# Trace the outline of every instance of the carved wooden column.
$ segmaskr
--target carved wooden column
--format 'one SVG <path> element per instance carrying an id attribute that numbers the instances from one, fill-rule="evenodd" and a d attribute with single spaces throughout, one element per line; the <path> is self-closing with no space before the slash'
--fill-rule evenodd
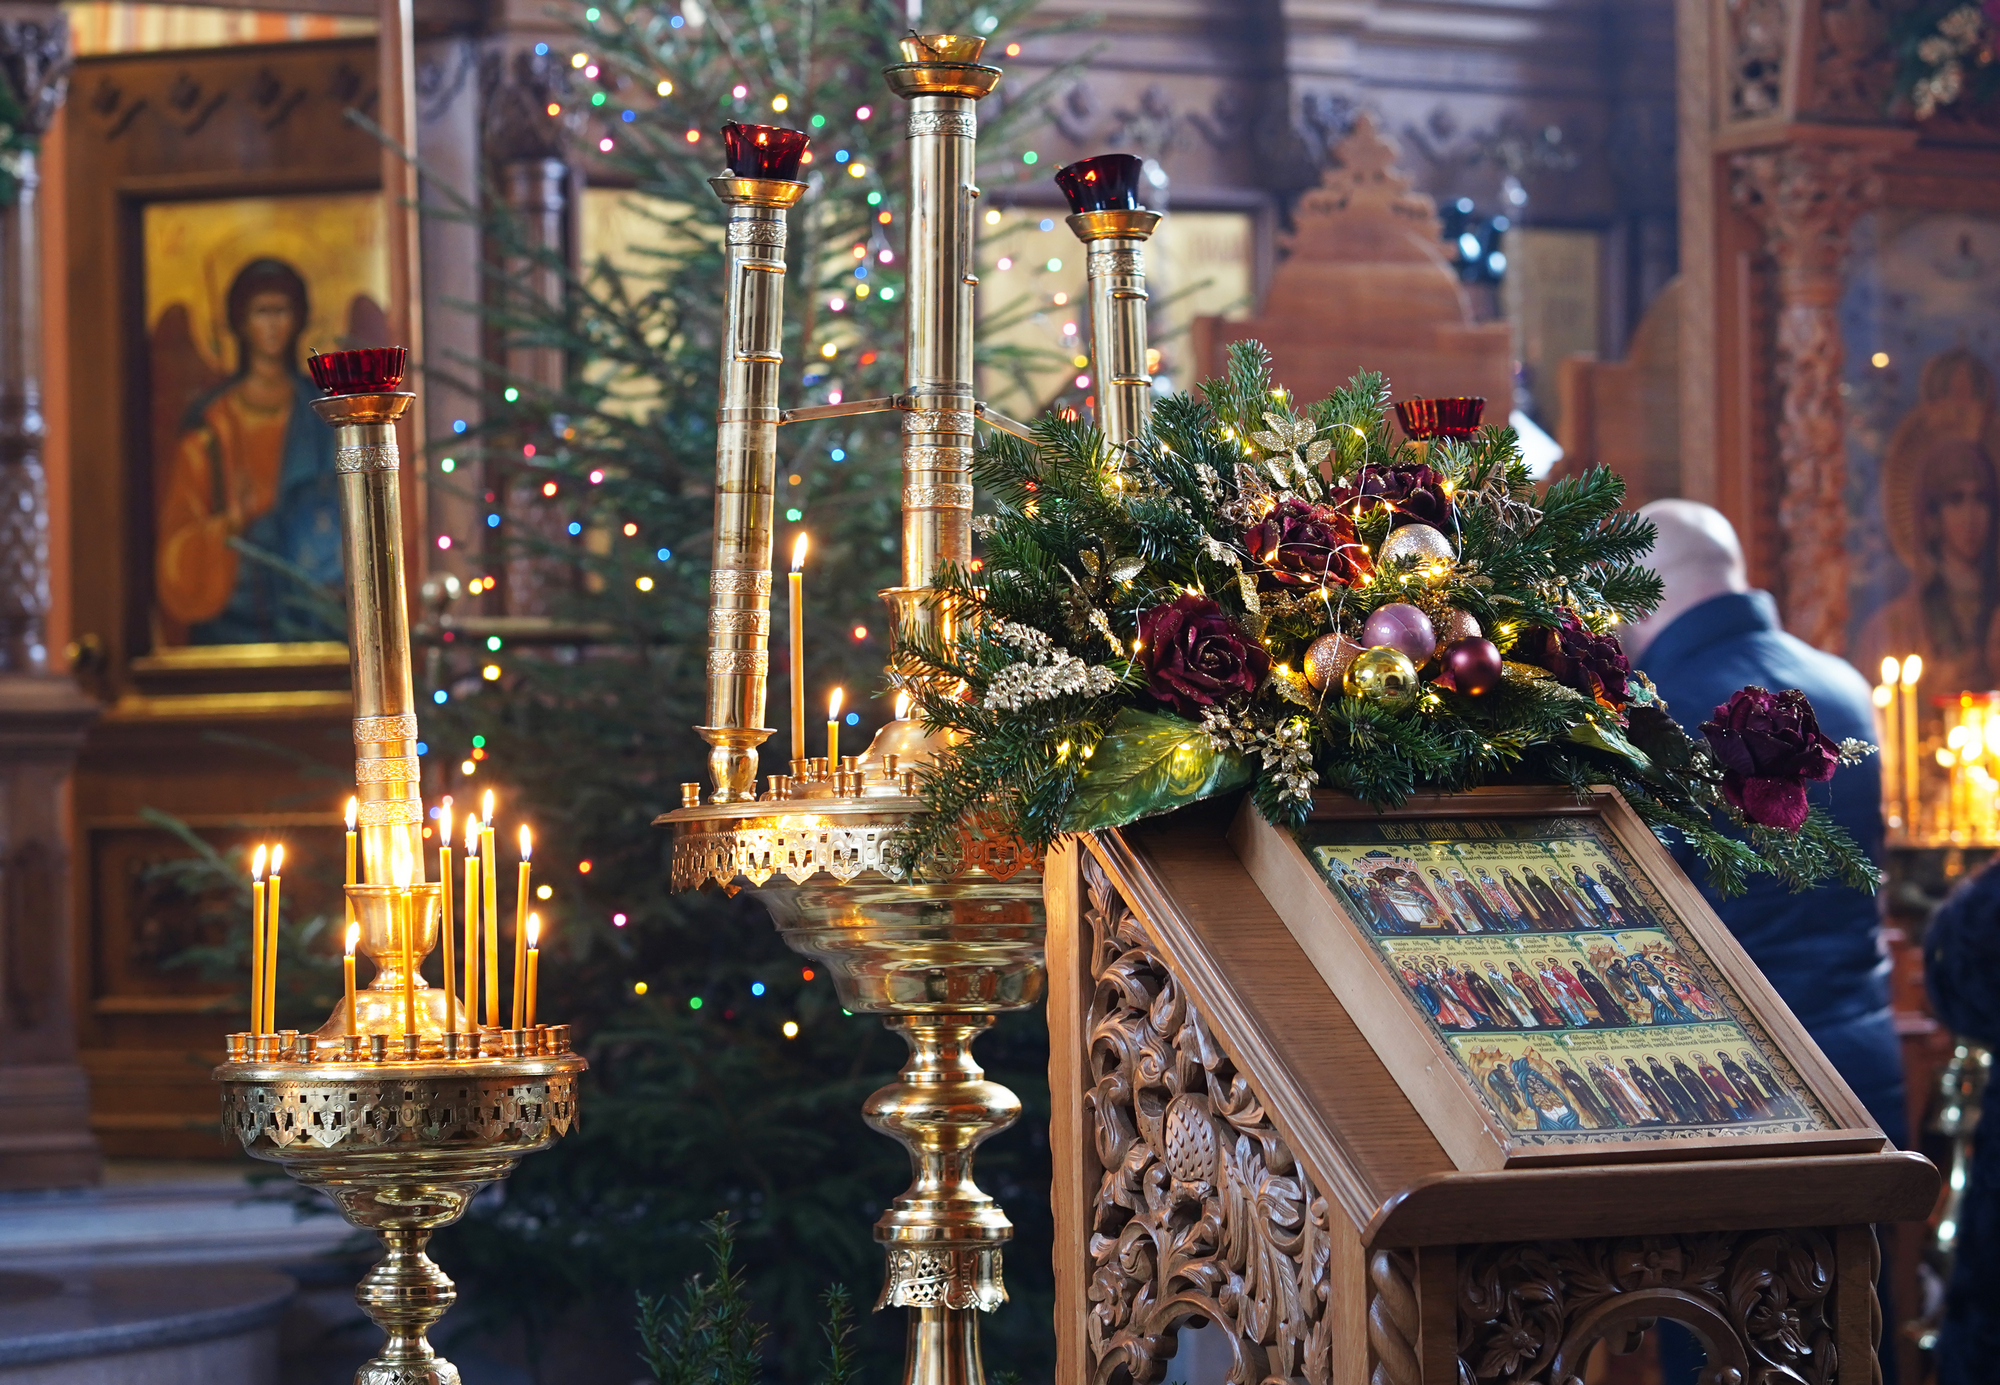
<path id="1" fill-rule="evenodd" d="M 1848 610 L 1846 581 L 1826 578 L 1846 571 L 1846 527 L 1844 405 L 1840 392 L 1843 352 L 1838 312 L 1848 231 L 1856 218 L 1880 197 L 1880 179 L 1869 151 L 1839 144 L 1796 142 L 1777 148 L 1736 153 L 1730 160 L 1732 201 L 1757 222 L 1776 273 L 1774 392 L 1784 607 L 1788 629 L 1817 647 L 1836 652 L 1844 650 Z"/>
<path id="2" fill-rule="evenodd" d="M 68 899 L 67 784 L 81 739 L 97 708 L 66 676 L 49 673 L 46 644 L 50 594 L 48 505 L 43 450 L 41 259 L 36 155 L 32 146 L 18 151 L 10 169 L 12 204 L 0 203 L 0 1188 L 71 1186 L 97 1180 L 99 1151 L 88 1125 L 87 1088 L 76 1050 Z M 38 141 L 63 101 L 71 62 L 67 24 L 56 5 L 0 9 L 0 80 L 18 115 L 19 133 Z"/>

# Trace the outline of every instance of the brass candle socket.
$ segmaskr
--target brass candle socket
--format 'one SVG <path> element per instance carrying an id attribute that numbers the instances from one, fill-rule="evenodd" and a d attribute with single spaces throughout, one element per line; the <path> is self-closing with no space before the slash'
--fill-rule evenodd
<path id="1" fill-rule="evenodd" d="M 452 1282 L 424 1251 L 434 1231 L 459 1219 L 481 1186 L 507 1176 L 522 1156 L 545 1147 L 575 1124 L 576 1080 L 587 1064 L 572 1054 L 474 1064 L 380 1064 L 381 1034 L 373 1034 L 376 1062 L 324 1061 L 305 1066 L 231 1062 L 214 1070 L 224 1090 L 224 1128 L 254 1157 L 277 1163 L 303 1185 L 323 1189 L 349 1223 L 379 1236 L 387 1254 L 359 1283 L 356 1300 L 387 1337 L 383 1349 L 355 1374 L 356 1385 L 458 1385 L 458 1369 L 435 1353 L 425 1335 L 456 1298 Z"/>
<path id="2" fill-rule="evenodd" d="M 1160 214 L 1140 209 L 1111 209 L 1075 213 L 1066 222 L 1085 246 L 1098 426 L 1114 447 L 1123 447 L 1142 431 L 1150 417 L 1152 385 L 1147 365 L 1147 304 L 1143 246 L 1161 219 Z"/>

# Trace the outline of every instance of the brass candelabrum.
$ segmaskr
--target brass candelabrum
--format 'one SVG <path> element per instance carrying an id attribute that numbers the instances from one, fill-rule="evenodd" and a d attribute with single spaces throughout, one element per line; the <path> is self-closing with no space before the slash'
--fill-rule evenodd
<path id="1" fill-rule="evenodd" d="M 882 593 L 902 631 L 930 630 L 940 617 L 929 598 L 939 568 L 971 560 L 972 455 L 977 421 L 1032 440 L 1032 431 L 975 398 L 974 354 L 977 102 L 996 88 L 1002 72 L 981 62 L 984 39 L 932 34 L 902 41 L 904 61 L 885 70 L 889 88 L 906 102 L 910 182 L 905 391 L 897 396 L 777 409 L 784 209 L 797 199 L 802 132 L 738 126 L 724 132 L 731 172 L 712 183 L 728 207 L 728 330 L 723 347 L 708 705 L 712 792 L 683 784 L 683 807 L 659 820 L 674 833 L 673 886 L 747 888 L 769 909 L 786 944 L 827 968 L 848 1011 L 880 1015 L 911 1049 L 897 1080 L 864 1103 L 866 1122 L 910 1149 L 914 1179 L 875 1224 L 889 1262 L 878 1306 L 910 1310 L 904 1379 L 912 1385 L 976 1385 L 983 1377 L 977 1317 L 1005 1300 L 1002 1253 L 1013 1227 L 971 1173 L 975 1147 L 1019 1118 L 1019 1098 L 984 1077 L 970 1046 L 1001 1012 L 1031 1007 L 1042 995 L 1045 926 L 1040 855 L 972 820 L 963 825 L 948 877 L 906 875 L 889 847 L 921 809 L 916 780 L 942 746 L 914 720 L 892 720 L 861 756 L 798 761 L 754 791 L 766 693 L 777 426 L 792 422 L 884 411 L 903 413 L 902 583 Z M 1100 425 L 1115 448 L 1144 428 L 1149 404 L 1142 244 L 1159 219 L 1136 204 L 1137 158 L 1109 155 L 1058 174 L 1088 252 Z"/>
<path id="2" fill-rule="evenodd" d="M 360 856 L 367 878 L 380 882 L 400 866 L 417 877 L 406 884 L 354 883 L 345 888 L 354 935 L 378 968 L 370 986 L 344 1000 L 316 1033 L 266 1030 L 227 1035 L 227 1060 L 213 1071 L 222 1088 L 223 1125 L 253 1157 L 276 1162 L 303 1185 L 324 1189 L 349 1223 L 379 1235 L 387 1253 L 357 1287 L 357 1301 L 386 1334 L 385 1347 L 356 1373 L 356 1385 L 457 1385 L 460 1372 L 431 1348 L 425 1334 L 454 1302 L 453 1284 L 425 1252 L 433 1231 L 458 1219 L 482 1186 L 507 1176 L 519 1159 L 566 1133 L 576 1121 L 576 1082 L 587 1063 L 570 1049 L 567 1026 L 482 1027 L 445 976 L 442 988 L 428 987 L 419 969 L 441 936 L 441 905 L 451 882 L 424 882 L 415 703 L 411 680 L 395 422 L 413 397 L 399 390 L 407 353 L 394 349 L 315 356 L 309 364 L 327 396 L 314 407 L 335 428 L 347 576 Z"/>

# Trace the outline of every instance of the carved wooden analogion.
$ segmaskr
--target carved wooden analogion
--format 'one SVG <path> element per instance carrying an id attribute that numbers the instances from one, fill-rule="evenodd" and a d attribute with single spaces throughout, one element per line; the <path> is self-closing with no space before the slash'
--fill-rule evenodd
<path id="1" fill-rule="evenodd" d="M 1319 1385 L 1569 1385 L 1599 1342 L 1629 1351 L 1656 1320 L 1679 1321 L 1706 1345 L 1716 1381 L 1875 1385 L 1876 1254 L 1869 1223 L 1926 1211 L 1938 1180 L 1926 1160 L 1892 1151 L 1795 1156 L 1768 1149 L 1749 1157 L 1461 1171 L 1446 1154 L 1394 1071 L 1409 1055 L 1379 1054 L 1323 981 L 1228 840 L 1227 814 L 1201 806 L 1054 852 L 1048 867 L 1059 1378 L 1111 1385 L 1159 1383 L 1188 1330 L 1213 1323 L 1230 1342 L 1229 1382 L 1253 1385 L 1300 1379 Z"/>

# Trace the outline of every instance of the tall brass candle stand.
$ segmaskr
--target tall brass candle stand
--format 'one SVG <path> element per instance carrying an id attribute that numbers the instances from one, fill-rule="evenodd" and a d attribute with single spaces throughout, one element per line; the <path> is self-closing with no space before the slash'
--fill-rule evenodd
<path id="1" fill-rule="evenodd" d="M 252 1156 L 278 1163 L 300 1183 L 324 1189 L 350 1224 L 378 1234 L 387 1252 L 356 1289 L 361 1307 L 387 1334 L 384 1349 L 357 1371 L 356 1385 L 456 1385 L 460 1372 L 432 1350 L 425 1335 L 456 1297 L 451 1282 L 424 1251 L 432 1232 L 458 1219 L 481 1187 L 508 1175 L 520 1158 L 566 1133 L 575 1121 L 575 1081 L 587 1064 L 570 1051 L 566 1026 L 483 1031 L 450 988 L 432 989 L 417 975 L 415 1032 L 406 1026 L 404 943 L 419 967 L 438 939 L 443 883 L 424 882 L 415 706 L 411 677 L 394 423 L 413 397 L 399 390 L 407 353 L 394 349 L 313 357 L 313 375 L 327 393 L 314 407 L 335 428 L 349 601 L 349 631 L 355 705 L 356 776 L 364 880 L 346 893 L 377 975 L 357 997 L 352 1030 L 344 1001 L 316 1034 L 232 1034 L 227 1061 L 213 1071 L 223 1088 L 223 1124 Z M 397 858 L 416 874 L 408 889 L 388 882 Z"/>
<path id="2" fill-rule="evenodd" d="M 1001 1254 L 1013 1227 L 971 1175 L 974 1147 L 1019 1118 L 1019 1099 L 983 1077 L 970 1046 L 1000 1012 L 1031 1007 L 1042 995 L 1045 924 L 1040 856 L 968 820 L 948 876 L 906 877 L 886 849 L 921 809 L 913 780 L 939 747 L 914 720 L 892 720 L 859 759 L 772 776 L 761 797 L 743 793 L 756 767 L 765 651 L 769 620 L 742 619 L 744 591 L 768 608 L 772 454 L 749 447 L 739 420 L 762 422 L 774 413 L 775 381 L 741 366 L 747 342 L 776 342 L 776 305 L 742 285 L 735 260 L 750 148 L 739 134 L 727 177 L 714 183 L 731 203 L 730 328 L 724 349 L 710 677 L 710 722 L 733 709 L 734 751 L 706 804 L 698 784 L 683 784 L 683 807 L 659 820 L 674 832 L 674 888 L 747 886 L 770 911 L 787 945 L 826 966 L 848 1011 L 880 1015 L 911 1049 L 898 1080 L 867 1099 L 867 1123 L 909 1147 L 915 1177 L 875 1225 L 889 1262 L 878 1306 L 910 1310 L 904 1379 L 912 1385 L 974 1385 L 983 1380 L 977 1315 L 1005 1301 Z M 891 410 L 903 412 L 902 584 L 883 593 L 902 628 L 923 628 L 936 618 L 928 602 L 939 566 L 971 559 L 972 453 L 976 420 L 1025 436 L 1027 429 L 976 401 L 973 368 L 976 103 L 1000 82 L 978 38 L 931 34 L 902 41 L 904 61 L 884 73 L 893 92 L 906 100 L 910 182 L 905 394 L 788 410 L 778 423 Z M 1121 392 L 1115 441 L 1125 442 L 1146 418 L 1144 284 L 1132 255 L 1158 218 L 1141 211 L 1102 219 L 1116 255 L 1092 256 L 1093 273 L 1120 271 L 1104 320 Z M 758 680 L 753 705 L 737 680 L 739 664 Z M 761 508 L 730 487 L 740 477 L 744 495 L 764 486 Z M 720 633 L 742 631 L 724 659 Z M 757 283 L 775 290 L 779 276 L 768 269 Z"/>

